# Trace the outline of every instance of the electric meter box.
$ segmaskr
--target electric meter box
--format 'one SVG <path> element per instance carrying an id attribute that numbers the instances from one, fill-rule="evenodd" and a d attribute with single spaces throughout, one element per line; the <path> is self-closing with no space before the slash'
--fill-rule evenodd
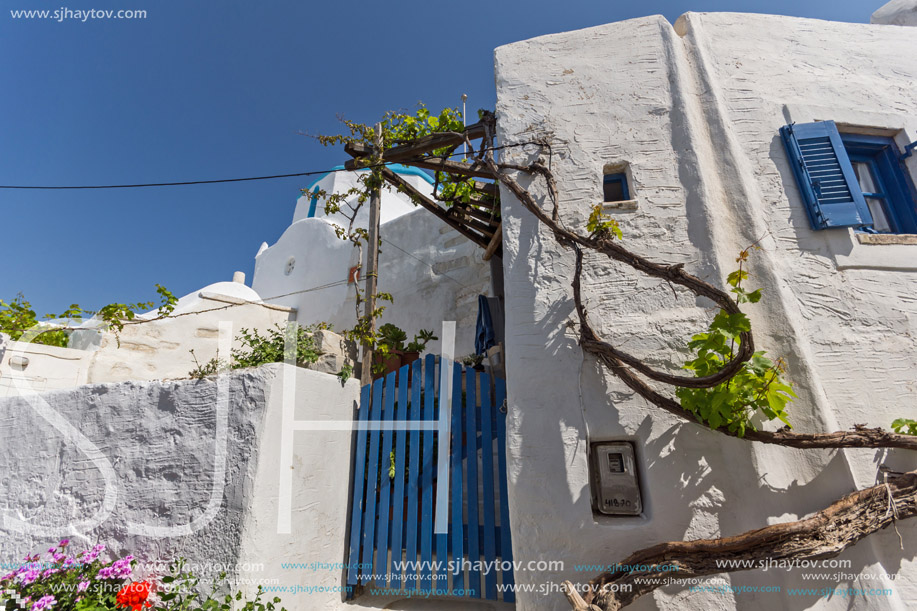
<path id="1" fill-rule="evenodd" d="M 637 516 L 642 513 L 642 504 L 633 446 L 628 442 L 599 442 L 591 446 L 591 463 L 590 467 L 593 492 L 594 507 L 600 514 L 611 515 Z"/>

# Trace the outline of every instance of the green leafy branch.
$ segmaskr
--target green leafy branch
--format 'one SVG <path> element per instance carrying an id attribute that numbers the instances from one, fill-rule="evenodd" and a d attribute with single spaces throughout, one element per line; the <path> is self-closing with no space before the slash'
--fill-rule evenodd
<path id="1" fill-rule="evenodd" d="M 133 322 L 150 322 L 135 320 L 138 313 L 148 310 L 155 305 L 152 301 L 132 303 L 112 303 L 104 306 L 98 310 L 87 310 L 77 304 L 73 304 L 59 315 L 46 314 L 41 321 L 27 299 L 20 292 L 15 299 L 10 302 L 0 301 L 0 332 L 6 333 L 14 340 L 20 340 L 25 334 L 31 343 L 62 347 L 68 346 L 70 336 L 75 327 L 48 322 L 54 320 L 82 321 L 95 317 L 108 326 L 115 336 L 120 347 L 120 335 L 126 324 Z M 160 298 L 160 306 L 154 320 L 164 318 L 173 313 L 178 299 L 173 293 L 161 285 L 156 284 L 156 291 Z"/>
<path id="2" fill-rule="evenodd" d="M 730 432 L 742 438 L 747 429 L 756 430 L 751 417 L 759 413 L 769 420 L 780 419 L 786 426 L 791 427 L 786 411 L 786 404 L 797 396 L 790 385 L 781 376 L 787 372 L 784 359 L 771 360 L 764 351 L 756 351 L 731 378 L 720 384 L 709 388 L 677 388 L 676 394 L 684 408 L 715 429 L 725 426 Z M 744 313 L 729 313 L 721 309 L 714 318 L 707 332 L 694 335 L 688 345 L 689 349 L 697 355 L 685 363 L 684 368 L 694 372 L 697 377 L 710 375 L 720 370 L 735 357 L 735 351 L 742 341 L 741 334 L 751 330 L 751 322 Z M 747 291 L 741 284 L 750 276 L 743 268 L 748 259 L 750 248 L 742 251 L 737 259 L 740 268 L 727 276 L 727 282 L 738 303 L 758 303 L 762 297 L 762 290 Z"/>
<path id="3" fill-rule="evenodd" d="M 917 436 L 917 420 L 901 418 L 898 418 L 892 422 L 892 428 L 897 433 L 906 435 Z"/>

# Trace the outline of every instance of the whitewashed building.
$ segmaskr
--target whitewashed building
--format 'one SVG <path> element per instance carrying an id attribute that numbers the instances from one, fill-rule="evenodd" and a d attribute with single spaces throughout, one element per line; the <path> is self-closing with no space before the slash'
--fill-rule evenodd
<path id="1" fill-rule="evenodd" d="M 917 28 L 733 13 L 687 13 L 673 25 L 657 15 L 509 44 L 495 50 L 498 133 L 502 145 L 544 138 L 550 142 L 563 222 L 583 232 L 590 209 L 601 201 L 620 224 L 627 247 L 658 262 L 683 263 L 689 272 L 721 286 L 741 250 L 758 241 L 761 248 L 752 257 L 750 285 L 764 288 L 763 302 L 745 308 L 754 323 L 758 348 L 786 358 L 799 398 L 789 407 L 797 431 L 835 431 L 861 423 L 888 428 L 895 417 L 914 416 L 917 399 L 917 203 L 913 189 L 917 156 L 909 154 L 917 135 Z M 635 397 L 618 379 L 581 350 L 566 323 L 576 318 L 570 287 L 574 258 L 503 188 L 507 355 L 509 488 L 515 558 L 563 560 L 564 570 L 517 572 L 518 583 L 582 582 L 600 571 L 588 566 L 617 563 L 634 551 L 661 542 L 732 535 L 769 524 L 802 518 L 856 489 L 876 484 L 880 463 L 904 472 L 917 466 L 913 453 L 892 450 L 798 451 L 737 440 L 684 422 Z M 744 571 L 712 579 L 721 591 L 691 592 L 686 584 L 658 589 L 634 609 L 908 609 L 917 606 L 917 527 L 899 523 L 904 548 L 893 529 L 874 534 L 839 557 L 851 563 L 837 575 L 807 581 L 803 571 Z M 617 345 L 656 366 L 679 371 L 690 335 L 705 330 L 712 305 L 598 256 L 587 257 L 583 296 L 594 327 Z M 589 449 L 606 441 L 632 446 L 643 509 L 636 515 L 604 515 L 593 505 Z M 793 588 L 886 588 L 885 596 L 793 595 Z M 562 596 L 520 595 L 518 609 L 569 609 Z M 526 164 L 535 158 L 516 147 L 507 157 Z M 551 202 L 534 180 L 542 204 Z"/>
<path id="2" fill-rule="evenodd" d="M 757 241 L 749 282 L 764 289 L 764 300 L 745 309 L 755 324 L 757 346 L 786 359 L 799 399 L 789 407 L 797 431 L 836 431 L 861 423 L 887 428 L 896 417 L 913 416 L 917 390 L 917 154 L 908 154 L 917 138 L 917 33 L 912 27 L 914 2 L 894 1 L 863 25 L 735 13 L 685 14 L 674 25 L 656 15 L 514 43 L 495 50 L 498 138 L 503 145 L 547 139 L 564 223 L 583 232 L 591 208 L 601 202 L 620 224 L 628 247 L 658 262 L 677 263 L 712 283 L 723 283 L 739 251 Z M 204 380 L 156 380 L 185 374 L 189 345 L 203 358 L 227 353 L 233 337 L 220 322 L 263 329 L 289 320 L 349 327 L 354 320 L 356 250 L 334 234 L 342 219 L 324 216 L 319 200 L 307 194 L 298 200 L 291 223 L 275 243 L 258 251 L 252 285 L 216 283 L 181 299 L 177 317 L 125 332 L 120 353 L 110 342 L 98 351 L 0 345 L 0 555 L 20 557 L 53 537 L 79 533 L 80 541 L 114 540 L 113 551 L 153 558 L 182 554 L 235 567 L 235 576 L 323 590 L 284 601 L 288 609 L 465 609 L 470 603 L 386 597 L 343 600 L 340 569 L 309 572 L 286 564 L 345 560 L 349 481 L 355 445 L 349 425 L 360 402 L 359 383 L 278 364 Z M 899 472 L 916 468 L 917 456 L 896 450 L 798 451 L 746 442 L 690 425 L 641 401 L 577 345 L 571 289 L 573 258 L 504 188 L 502 195 L 503 260 L 494 274 L 478 247 L 395 192 L 383 195 L 379 289 L 393 293 L 396 302 L 382 317 L 410 334 L 457 320 L 456 354 L 471 353 L 479 294 L 505 294 L 507 401 L 506 438 L 510 524 L 519 610 L 569 609 L 560 580 L 582 583 L 632 552 L 659 542 L 726 536 L 808 515 L 855 489 L 875 484 L 881 463 Z M 663 587 L 634 604 L 633 609 L 907 609 L 917 607 L 917 527 L 904 521 L 894 530 L 871 535 L 822 570 L 742 571 L 704 582 Z M 587 260 L 584 297 L 595 329 L 657 367 L 678 371 L 691 334 L 704 330 L 714 309 L 707 303 L 595 256 Z M 634 503 L 628 513 L 602 513 L 590 468 L 594 448 L 615 443 Z M 334 171 L 308 188 L 342 192 L 354 183 L 354 174 Z M 401 168 L 402 177 L 427 194 L 433 187 L 424 174 Z M 533 147 L 502 149 L 509 161 L 531 162 Z M 546 207 L 549 199 L 536 179 L 531 189 Z M 8 381 L 31 377 L 29 394 Z M 477 609 L 508 609 L 508 603 L 482 602 Z M 833 590 L 829 596 L 792 589 Z"/>

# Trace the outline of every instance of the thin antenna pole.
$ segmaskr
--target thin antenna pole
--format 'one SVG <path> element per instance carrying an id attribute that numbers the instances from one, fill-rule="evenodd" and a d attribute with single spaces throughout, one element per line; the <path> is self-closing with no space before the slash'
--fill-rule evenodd
<path id="1" fill-rule="evenodd" d="M 463 105 L 462 113 L 463 117 L 463 127 L 467 127 L 466 111 L 466 107 L 467 95 L 463 93 L 461 97 Z M 463 143 L 463 157 L 467 157 L 467 151 L 466 147 L 467 145 Z"/>

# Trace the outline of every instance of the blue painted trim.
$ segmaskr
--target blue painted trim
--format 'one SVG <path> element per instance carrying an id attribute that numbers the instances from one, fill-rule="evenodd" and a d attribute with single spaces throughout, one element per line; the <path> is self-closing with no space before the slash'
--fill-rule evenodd
<path id="1" fill-rule="evenodd" d="M 452 558 L 457 561 L 465 557 L 463 551 L 463 482 L 462 455 L 461 448 L 463 444 L 462 415 L 462 363 L 455 362 L 453 369 L 452 428 L 452 443 L 450 455 L 452 459 L 451 492 L 452 507 L 451 512 Z M 453 590 L 465 590 L 464 570 L 459 561 L 453 573 Z M 473 382 L 473 378 L 469 378 L 469 382 Z"/>
<path id="2" fill-rule="evenodd" d="M 392 530 L 391 535 L 392 564 L 402 560 L 402 554 L 404 546 L 403 533 L 405 522 L 404 506 L 405 496 L 404 492 L 405 480 L 406 442 L 408 434 L 408 430 L 400 430 L 396 433 L 395 456 L 395 481 Z M 394 420 L 400 422 L 407 420 L 408 408 L 408 393 L 410 369 L 410 365 L 405 365 L 399 370 L 398 377 L 399 382 L 397 408 Z M 391 572 L 393 588 L 401 588 L 401 571 L 395 571 L 393 566 Z M 407 528 L 412 528 L 409 523 Z"/>
<path id="3" fill-rule="evenodd" d="M 308 213 L 307 218 L 314 218 L 315 216 L 318 199 L 318 189 L 314 189 L 310 204 L 310 207 Z"/>
<path id="4" fill-rule="evenodd" d="M 378 429 L 370 431 L 369 468 L 367 479 L 367 500 L 364 513 L 363 548 L 362 564 L 367 567 L 373 567 L 373 556 L 375 539 L 376 511 L 376 501 L 379 485 L 379 451 L 380 433 Z M 383 398 L 383 380 L 378 380 L 373 383 L 371 421 L 376 422 L 381 421 Z M 362 576 L 362 583 L 368 583 L 366 576 Z"/>
<path id="5" fill-rule="evenodd" d="M 405 555 L 407 562 L 417 562 L 419 524 L 418 513 L 418 491 L 420 487 L 420 469 L 419 465 L 421 441 L 421 432 L 414 427 L 410 432 L 408 482 L 409 486 L 408 491 Z M 424 360 L 418 359 L 412 363 L 412 391 L 410 409 L 410 421 L 417 422 L 421 420 L 422 367 Z M 413 573 L 404 576 L 406 590 L 413 591 L 417 589 L 417 566 L 415 563 Z"/>
<path id="6" fill-rule="evenodd" d="M 405 176 L 418 176 L 427 181 L 430 185 L 434 185 L 434 179 L 428 173 L 421 169 L 400 164 L 391 164 L 387 166 L 397 174 Z M 346 169 L 344 165 L 339 165 L 332 168 L 332 171 L 318 177 L 306 190 L 313 191 L 319 182 L 329 176 L 332 172 Z M 352 171 L 370 171 L 364 169 Z"/>
<path id="7" fill-rule="evenodd" d="M 476 393 L 476 374 L 473 368 L 466 367 L 466 415 L 467 478 L 468 536 L 468 558 L 472 564 L 469 569 L 468 588 L 471 592 L 470 597 L 480 598 L 482 594 L 480 564 L 480 540 L 478 490 L 478 434 L 479 426 Z"/>
<path id="8" fill-rule="evenodd" d="M 629 189 L 626 174 L 622 173 L 615 173 L 611 174 L 605 174 L 603 178 L 603 184 L 610 183 L 620 183 L 622 188 L 623 200 L 620 201 L 625 201 L 630 199 Z"/>
<path id="9" fill-rule="evenodd" d="M 382 441 L 380 475 L 380 498 L 378 508 L 377 543 L 376 547 L 377 551 L 375 561 L 376 584 L 381 587 L 386 587 L 388 576 L 388 560 L 391 501 L 391 495 L 393 483 L 389 476 L 389 472 L 395 431 L 391 428 L 386 428 L 382 434 Z M 390 426 L 394 421 L 396 382 L 397 372 L 394 371 L 385 376 L 384 405 L 383 421 Z M 396 470 L 395 476 L 399 475 Z"/>
<path id="10" fill-rule="evenodd" d="M 421 460 L 422 481 L 421 500 L 421 558 L 420 583 L 419 588 L 422 592 L 432 590 L 433 528 L 433 475 L 436 470 L 435 458 L 433 450 L 434 430 L 426 430 L 422 432 L 423 438 L 423 452 Z M 435 422 L 435 355 L 427 354 L 425 358 L 424 411 L 423 420 Z"/>
<path id="11" fill-rule="evenodd" d="M 508 564 L 509 568 L 503 571 L 502 585 L 511 586 L 515 584 L 512 564 L 513 558 L 511 538 L 508 492 L 506 452 L 506 414 L 501 410 L 506 398 L 506 381 L 495 377 L 496 407 L 495 414 L 497 421 L 497 437 L 498 467 L 500 502 L 500 522 L 499 535 L 501 560 Z M 515 595 L 511 588 L 504 587 L 503 598 L 505 602 L 515 603 Z"/>
<path id="12" fill-rule="evenodd" d="M 494 470 L 493 459 L 493 405 L 490 390 L 490 377 L 486 374 L 480 374 L 481 392 L 481 425 L 483 485 L 483 516 L 484 520 L 483 543 L 485 561 L 492 567 L 496 557 L 495 506 L 495 500 L 493 474 Z M 491 570 L 484 575 L 486 598 L 493 600 L 497 599 L 497 571 Z"/>
<path id="13" fill-rule="evenodd" d="M 917 192 L 908 172 L 901 162 L 896 143 L 892 138 L 854 134 L 841 134 L 843 145 L 851 160 L 868 163 L 873 171 L 873 177 L 880 192 L 877 196 L 883 199 L 883 207 L 891 225 L 892 233 L 917 233 Z"/>
<path id="14" fill-rule="evenodd" d="M 872 218 L 860 188 L 840 135 L 833 120 L 802 124 L 792 124 L 782 127 L 780 131 L 812 229 L 819 230 L 835 227 L 858 227 L 872 224 Z M 834 201 L 841 197 L 824 197 L 822 181 L 830 182 L 820 175 L 822 166 L 832 165 L 835 161 L 841 175 L 833 175 L 828 178 L 841 178 L 850 196 L 850 200 Z M 830 150 L 814 150 L 808 147 L 808 161 L 802 146 L 812 147 L 822 140 L 827 140 Z M 834 159 L 827 158 L 830 152 Z M 829 189 L 838 189 L 837 185 Z"/>
<path id="15" fill-rule="evenodd" d="M 362 536 L 362 519 L 364 511 L 364 491 L 366 459 L 366 449 L 367 431 L 365 427 L 359 427 L 356 437 L 356 450 L 354 462 L 354 474 L 353 497 L 351 511 L 349 562 L 347 584 L 352 586 L 359 583 L 359 575 L 360 551 Z M 358 423 L 365 424 L 369 421 L 371 383 L 362 387 L 358 418 Z M 348 597 L 352 596 L 348 592 Z"/>

